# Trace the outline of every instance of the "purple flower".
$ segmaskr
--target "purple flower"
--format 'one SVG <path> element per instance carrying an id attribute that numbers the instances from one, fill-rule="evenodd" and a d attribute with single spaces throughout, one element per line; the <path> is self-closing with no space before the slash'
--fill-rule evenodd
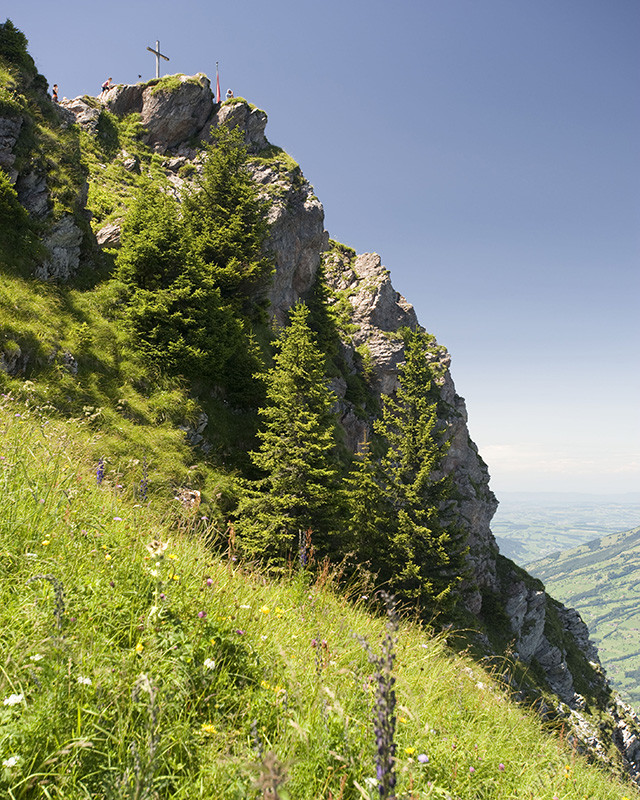
<path id="1" fill-rule="evenodd" d="M 245 631 L 241 629 L 236 629 L 236 634 L 240 635 L 244 635 L 245 633 Z"/>
<path id="2" fill-rule="evenodd" d="M 505 767 L 503 763 L 501 763 L 498 765 L 498 769 L 501 771 L 504 771 Z"/>
<path id="3" fill-rule="evenodd" d="M 423 753 L 417 756 L 417 760 L 421 763 L 425 763 L 423 764 L 429 763 L 429 756 Z"/>
<path id="4" fill-rule="evenodd" d="M 96 472 L 96 476 L 97 484 L 100 485 L 103 480 L 105 471 L 104 466 L 104 458 L 101 457 L 98 462 L 98 466 Z"/>
<path id="5" fill-rule="evenodd" d="M 475 768 L 472 766 L 470 766 L 469 769 L 470 774 L 476 773 L 475 772 Z"/>
<path id="6" fill-rule="evenodd" d="M 114 516 L 116 517 L 113 517 L 113 521 L 117 521 L 118 522 L 122 521 L 122 518 L 118 516 Z"/>
<path id="7" fill-rule="evenodd" d="M 207 586 L 211 586 L 213 583 L 213 579 L 211 578 L 207 578 L 206 582 Z"/>
<path id="8" fill-rule="evenodd" d="M 201 611 L 198 612 L 198 617 L 202 619 L 204 619 L 206 616 L 206 612 L 201 610 Z"/>
<path id="9" fill-rule="evenodd" d="M 165 600 L 166 599 L 166 595 L 163 593 L 162 592 L 159 596 L 159 597 L 161 600 Z"/>

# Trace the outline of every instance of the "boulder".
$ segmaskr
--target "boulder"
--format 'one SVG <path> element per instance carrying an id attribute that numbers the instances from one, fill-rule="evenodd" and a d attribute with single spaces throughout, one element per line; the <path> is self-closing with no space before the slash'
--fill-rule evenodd
<path id="1" fill-rule="evenodd" d="M 90 105 L 80 97 L 70 100 L 63 99 L 60 103 L 58 108 L 65 112 L 83 129 L 94 134 L 97 130 L 100 114 L 100 110 Z"/>
<path id="2" fill-rule="evenodd" d="M 268 119 L 267 115 L 263 110 L 251 107 L 247 102 L 239 100 L 222 104 L 215 113 L 205 129 L 203 138 L 207 139 L 210 130 L 220 127 L 224 125 L 233 128 L 239 127 L 243 132 L 245 143 L 249 152 L 256 153 L 263 149 L 269 144 L 265 134 L 265 129 Z"/>
<path id="3" fill-rule="evenodd" d="M 96 232 L 96 241 L 100 248 L 112 248 L 119 247 L 121 242 L 121 219 L 120 221 L 106 224 Z"/>
<path id="4" fill-rule="evenodd" d="M 177 85 L 160 83 L 147 85 L 142 93 L 141 121 L 147 130 L 146 139 L 148 144 L 163 152 L 184 143 L 202 129 L 205 123 L 212 113 L 213 103 L 209 80 L 203 73 L 196 76 L 170 76 L 177 80 Z"/>

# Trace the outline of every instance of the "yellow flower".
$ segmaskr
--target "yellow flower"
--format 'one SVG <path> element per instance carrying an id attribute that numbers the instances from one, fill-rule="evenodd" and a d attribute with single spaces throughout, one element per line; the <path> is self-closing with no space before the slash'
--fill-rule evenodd
<path id="1" fill-rule="evenodd" d="M 405 753 L 409 756 L 413 755 L 415 752 L 415 748 L 413 747 L 406 747 L 405 749 Z"/>
<path id="2" fill-rule="evenodd" d="M 141 654 L 144 649 L 144 645 L 140 642 L 138 642 L 135 648 L 135 651 L 139 654 Z"/>
<path id="3" fill-rule="evenodd" d="M 173 580 L 177 581 L 179 580 L 179 576 L 174 574 L 172 577 Z"/>
<path id="4" fill-rule="evenodd" d="M 398 719 L 399 722 L 403 724 L 405 724 L 407 723 L 407 719 L 405 717 L 401 716 Z"/>
<path id="5" fill-rule="evenodd" d="M 270 613 L 270 608 L 264 605 L 260 608 L 260 610 L 261 612 L 266 615 Z"/>
<path id="6" fill-rule="evenodd" d="M 107 553 L 106 552 L 105 557 L 106 560 L 110 560 L 111 559 L 111 555 Z"/>
<path id="7" fill-rule="evenodd" d="M 171 560 L 175 560 L 179 557 L 174 553 L 172 553 L 167 555 L 167 558 Z"/>
<path id="8" fill-rule="evenodd" d="M 203 723 L 201 727 L 201 732 L 206 735 L 216 734 L 216 730 L 213 724 L 207 723 Z"/>
<path id="9" fill-rule="evenodd" d="M 42 546 L 46 546 L 50 544 L 50 540 L 45 540 L 41 542 Z"/>

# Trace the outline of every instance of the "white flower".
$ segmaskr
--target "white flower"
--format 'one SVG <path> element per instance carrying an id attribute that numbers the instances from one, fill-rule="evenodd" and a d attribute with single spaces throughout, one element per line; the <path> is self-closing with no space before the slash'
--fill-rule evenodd
<path id="1" fill-rule="evenodd" d="M 45 657 L 43 656 L 45 655 L 37 653 L 30 656 L 30 660 L 36 662 L 41 660 Z"/>
<path id="2" fill-rule="evenodd" d="M 3 766 L 9 768 L 16 766 L 20 759 L 20 757 L 16 755 L 7 759 L 2 762 Z"/>
<path id="3" fill-rule="evenodd" d="M 215 662 L 213 659 L 207 658 L 204 662 L 204 667 L 208 670 L 214 669 L 215 667 Z"/>
<path id="4" fill-rule="evenodd" d="M 8 697 L 4 699 L 3 704 L 9 706 L 16 705 L 20 703 L 24 700 L 24 696 L 21 692 L 21 694 L 13 694 Z"/>
<path id="5" fill-rule="evenodd" d="M 79 684 L 85 685 L 89 686 L 93 684 L 91 678 L 80 675 L 77 678 L 78 685 Z"/>
<path id="6" fill-rule="evenodd" d="M 239 608 L 244 609 L 250 609 L 251 607 L 251 606 L 247 604 L 243 604 L 239 606 Z"/>

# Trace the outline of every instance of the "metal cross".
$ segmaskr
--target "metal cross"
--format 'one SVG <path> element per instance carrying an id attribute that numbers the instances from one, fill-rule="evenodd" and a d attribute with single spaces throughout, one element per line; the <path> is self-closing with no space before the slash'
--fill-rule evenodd
<path id="1" fill-rule="evenodd" d="M 160 52 L 159 42 L 160 41 L 156 40 L 156 46 L 155 50 L 151 47 L 147 47 L 147 50 L 153 53 L 156 57 L 156 78 L 158 79 L 160 76 L 160 58 L 161 58 L 167 61 L 171 60 Z"/>

